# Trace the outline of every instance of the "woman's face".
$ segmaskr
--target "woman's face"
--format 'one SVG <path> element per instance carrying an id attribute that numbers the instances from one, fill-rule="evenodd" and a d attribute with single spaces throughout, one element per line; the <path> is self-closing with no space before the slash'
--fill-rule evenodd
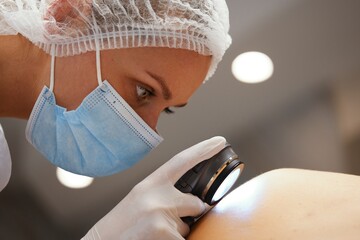
<path id="1" fill-rule="evenodd" d="M 107 79 L 127 102 L 148 124 L 151 128 L 155 129 L 160 115 L 163 111 L 168 112 L 175 107 L 181 107 L 186 105 L 190 97 L 203 82 L 210 66 L 211 57 L 199 55 L 195 52 L 186 50 L 163 48 L 134 48 L 130 49 L 123 49 L 111 51 L 104 51 L 102 55 L 102 63 L 103 79 Z"/>
<path id="2" fill-rule="evenodd" d="M 179 49 L 151 47 L 147 48 L 132 48 L 107 50 L 101 51 L 101 63 L 102 79 L 108 81 L 127 102 L 151 128 L 155 129 L 161 112 L 170 112 L 173 108 L 185 106 L 191 96 L 204 80 L 207 74 L 211 60 L 211 56 L 204 56 L 192 51 Z M 76 76 L 68 69 L 74 67 L 71 61 L 67 61 L 68 68 L 66 68 L 68 77 L 61 77 L 63 83 L 59 83 L 58 77 L 55 75 L 55 86 L 54 90 L 56 97 L 60 96 L 59 104 L 71 109 L 80 104 L 80 101 L 92 90 L 96 87 L 97 82 L 92 80 L 90 84 L 78 83 L 77 89 L 81 89 L 82 95 L 78 91 L 72 104 L 68 104 L 70 100 L 69 91 L 65 89 L 70 85 L 74 86 L 74 82 L 68 78 L 96 79 L 94 60 L 94 53 L 84 54 L 74 58 L 89 59 L 82 62 L 81 71 L 77 66 Z M 57 57 L 57 61 L 61 65 L 61 61 L 65 63 L 64 59 Z M 66 94 L 67 98 L 61 98 L 62 94 Z"/>

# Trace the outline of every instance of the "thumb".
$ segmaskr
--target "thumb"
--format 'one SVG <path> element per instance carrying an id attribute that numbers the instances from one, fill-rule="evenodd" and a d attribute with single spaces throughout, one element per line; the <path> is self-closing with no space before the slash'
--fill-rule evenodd
<path id="1" fill-rule="evenodd" d="M 217 136 L 199 143 L 183 151 L 176 155 L 153 173 L 154 177 L 167 175 L 169 179 L 173 185 L 177 182 L 179 178 L 189 170 L 202 161 L 210 158 L 223 149 L 225 146 L 226 141 L 224 137 Z"/>

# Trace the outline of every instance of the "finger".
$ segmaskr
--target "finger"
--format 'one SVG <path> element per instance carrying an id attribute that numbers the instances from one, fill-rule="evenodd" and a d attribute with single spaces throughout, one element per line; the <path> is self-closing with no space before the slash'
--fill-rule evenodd
<path id="1" fill-rule="evenodd" d="M 202 161 L 210 158 L 220 151 L 224 148 L 226 142 L 225 138 L 221 137 L 213 137 L 213 138 L 206 140 L 195 145 L 179 153 L 158 169 L 155 173 L 159 176 L 167 175 L 172 184 L 175 184 L 181 176 L 196 165 Z"/>
<path id="2" fill-rule="evenodd" d="M 185 240 L 183 236 L 177 231 L 175 229 L 173 230 L 170 232 L 169 231 L 167 236 L 163 235 L 162 238 L 158 238 L 156 239 L 171 240 Z"/>
<path id="3" fill-rule="evenodd" d="M 177 203 L 177 210 L 179 217 L 184 217 L 188 216 L 195 217 L 200 215 L 205 211 L 206 207 L 204 203 L 197 197 L 191 194 L 188 194 L 180 193 L 182 196 L 177 199 L 179 199 Z"/>
<path id="4" fill-rule="evenodd" d="M 182 218 L 177 217 L 177 218 L 173 220 L 176 221 L 177 228 L 177 232 L 182 236 L 185 237 L 189 234 L 190 230 L 190 229 L 189 225 L 185 223 L 185 222 L 180 219 Z"/>
<path id="5" fill-rule="evenodd" d="M 206 203 L 204 203 L 205 207 L 205 209 L 203 213 L 201 214 L 205 214 L 212 209 L 215 205 L 212 206 Z"/>
<path id="6" fill-rule="evenodd" d="M 153 233 L 149 236 L 151 238 L 148 239 L 170 240 L 182 240 L 184 239 L 182 234 L 187 234 L 189 231 L 188 227 L 183 225 L 185 224 L 180 220 L 180 218 L 179 217 L 172 214 L 170 215 L 164 215 L 159 219 L 153 219 L 153 223 L 148 224 L 148 226 L 152 226 L 151 229 L 153 229 Z M 140 239 L 148 238 L 144 236 Z M 143 232 L 147 232 L 149 231 L 145 231 Z"/>

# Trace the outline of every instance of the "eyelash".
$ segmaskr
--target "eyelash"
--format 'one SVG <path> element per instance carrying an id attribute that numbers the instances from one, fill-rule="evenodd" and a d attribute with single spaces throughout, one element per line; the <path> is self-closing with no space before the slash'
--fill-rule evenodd
<path id="1" fill-rule="evenodd" d="M 147 100 L 147 98 L 151 97 L 156 96 L 155 92 L 154 91 L 142 86 L 138 85 L 135 87 L 137 88 L 136 90 L 138 101 L 142 101 Z M 166 108 L 162 111 L 167 114 L 172 114 L 176 112 L 169 107 Z M 143 90 L 145 91 L 147 95 L 142 97 L 139 94 L 139 89 Z"/>
<path id="2" fill-rule="evenodd" d="M 175 112 L 175 111 L 171 109 L 168 107 L 164 109 L 163 112 L 165 112 L 167 114 L 174 114 Z"/>

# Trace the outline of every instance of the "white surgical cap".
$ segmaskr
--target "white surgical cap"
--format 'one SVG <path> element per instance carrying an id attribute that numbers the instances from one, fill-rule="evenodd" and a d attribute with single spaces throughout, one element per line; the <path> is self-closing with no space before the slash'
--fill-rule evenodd
<path id="1" fill-rule="evenodd" d="M 207 78 L 213 74 L 217 66 L 231 42 L 231 38 L 228 33 L 229 29 L 229 21 L 228 10 L 225 0 L 0 0 L 0 35 L 20 33 L 46 52 L 50 54 L 51 45 L 55 45 L 55 56 L 69 56 L 95 50 L 95 41 L 99 42 L 100 50 L 119 48 L 144 47 L 165 47 L 185 49 L 195 51 L 203 55 L 212 55 L 212 63 Z"/>

